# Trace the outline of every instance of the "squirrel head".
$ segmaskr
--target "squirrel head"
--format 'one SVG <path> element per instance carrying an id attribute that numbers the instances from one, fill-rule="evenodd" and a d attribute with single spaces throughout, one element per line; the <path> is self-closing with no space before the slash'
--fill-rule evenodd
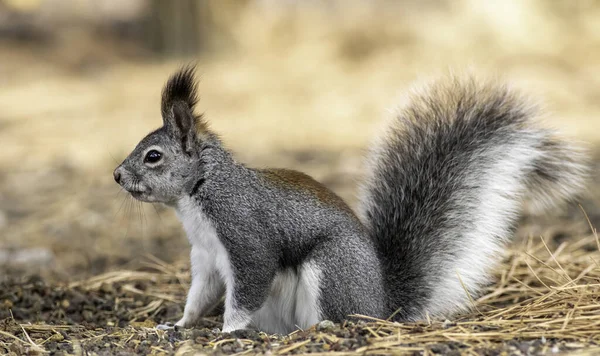
<path id="1" fill-rule="evenodd" d="M 191 181 L 200 177 L 203 171 L 201 153 L 205 148 L 214 146 L 219 143 L 217 137 L 209 131 L 206 123 L 202 116 L 194 114 L 194 107 L 198 100 L 195 79 L 195 69 L 192 65 L 183 68 L 169 78 L 162 92 L 161 110 L 163 121 L 163 126 L 144 137 L 124 161 L 114 170 L 114 180 L 135 198 L 142 201 L 171 204 L 177 201 Z"/>

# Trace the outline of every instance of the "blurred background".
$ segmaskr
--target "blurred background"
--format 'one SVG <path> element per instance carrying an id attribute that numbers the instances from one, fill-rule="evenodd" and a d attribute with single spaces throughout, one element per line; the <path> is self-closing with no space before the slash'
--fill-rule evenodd
<path id="1" fill-rule="evenodd" d="M 187 259 L 188 244 L 172 211 L 161 206 L 143 205 L 126 197 L 112 180 L 112 171 L 147 132 L 161 125 L 159 100 L 163 82 L 182 64 L 197 61 L 201 96 L 199 108 L 242 162 L 260 166 L 281 166 L 306 171 L 354 204 L 364 151 L 404 91 L 414 84 L 450 70 L 471 68 L 487 75 L 501 75 L 546 106 L 545 124 L 560 129 L 567 136 L 586 142 L 594 153 L 600 141 L 600 2 L 593 0 L 489 0 L 374 0 L 370 1 L 252 0 L 0 0 L 0 141 L 5 152 L 0 162 L 0 267 L 4 273 L 40 273 L 61 279 L 76 279 L 115 269 L 138 268 L 149 261 L 177 262 Z M 563 224 L 539 225 L 520 231 L 522 235 L 545 232 L 564 237 L 587 227 L 577 208 L 564 216 L 575 215 L 575 228 Z M 598 204 L 591 198 L 585 204 L 592 221 L 600 226 Z"/>

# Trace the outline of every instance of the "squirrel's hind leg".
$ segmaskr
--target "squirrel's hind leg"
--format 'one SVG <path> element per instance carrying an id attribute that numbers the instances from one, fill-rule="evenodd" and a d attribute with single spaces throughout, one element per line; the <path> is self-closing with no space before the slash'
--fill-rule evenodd
<path id="1" fill-rule="evenodd" d="M 304 290 L 315 297 L 315 307 L 318 311 L 318 321 L 327 320 L 335 322 L 351 319 L 351 315 L 359 314 L 380 318 L 386 318 L 386 298 L 380 266 L 375 250 L 370 241 L 357 232 L 332 237 L 315 248 L 309 257 L 301 270 L 300 286 L 304 285 Z M 297 319 L 305 326 L 314 322 L 315 318 L 312 310 L 306 308 L 302 300 L 308 300 L 312 298 L 303 298 L 300 292 L 296 311 Z"/>
<path id="2" fill-rule="evenodd" d="M 299 266 L 287 268 L 278 271 L 272 284 L 269 296 L 261 308 L 252 315 L 252 324 L 262 331 L 272 333 L 287 334 L 299 328 L 305 329 L 321 321 L 321 311 L 319 305 L 320 289 L 322 274 L 320 269 L 313 260 L 303 262 Z"/>

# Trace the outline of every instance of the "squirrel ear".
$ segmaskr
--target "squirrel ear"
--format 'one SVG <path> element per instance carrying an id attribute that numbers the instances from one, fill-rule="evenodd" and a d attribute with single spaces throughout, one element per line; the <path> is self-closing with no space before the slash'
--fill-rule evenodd
<path id="1" fill-rule="evenodd" d="M 169 78 L 163 90 L 162 95 L 161 108 L 164 126 L 181 138 L 183 147 L 186 152 L 190 152 L 196 139 L 207 132 L 207 126 L 201 115 L 194 115 L 194 107 L 198 101 L 197 90 L 195 79 L 195 66 L 188 66 L 181 69 Z"/>
<path id="2" fill-rule="evenodd" d="M 185 103 L 177 102 L 172 106 L 171 113 L 165 117 L 165 124 L 169 123 L 168 127 L 176 136 L 180 138 L 183 150 L 189 154 L 191 153 L 198 140 L 203 138 L 207 132 L 207 127 L 201 115 L 196 115 L 189 109 Z"/>
<path id="3" fill-rule="evenodd" d="M 197 102 L 198 102 L 197 88 L 195 80 L 195 66 L 187 66 L 182 68 L 177 72 L 171 76 L 165 85 L 162 92 L 161 110 L 164 118 L 166 118 L 171 111 L 171 110 L 175 102 L 184 102 L 190 110 L 193 111 Z"/>

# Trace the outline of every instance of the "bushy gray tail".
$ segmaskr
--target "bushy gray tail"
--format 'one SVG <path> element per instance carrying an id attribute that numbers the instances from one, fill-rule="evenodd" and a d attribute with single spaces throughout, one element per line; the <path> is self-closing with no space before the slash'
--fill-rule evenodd
<path id="1" fill-rule="evenodd" d="M 552 132 L 535 126 L 536 108 L 502 84 L 450 77 L 435 83 L 419 93 L 414 93 L 400 110 L 386 134 L 370 154 L 370 175 L 364 184 L 359 212 L 378 248 L 386 277 L 390 313 L 396 312 L 396 319 L 409 320 L 423 318 L 427 312 L 433 316 L 442 316 L 468 307 L 468 293 L 476 295 L 489 280 L 489 274 L 506 242 L 511 238 L 524 198 L 530 197 L 537 208 L 574 198 L 583 189 L 587 170 L 584 155 L 578 148 L 555 138 Z"/>

